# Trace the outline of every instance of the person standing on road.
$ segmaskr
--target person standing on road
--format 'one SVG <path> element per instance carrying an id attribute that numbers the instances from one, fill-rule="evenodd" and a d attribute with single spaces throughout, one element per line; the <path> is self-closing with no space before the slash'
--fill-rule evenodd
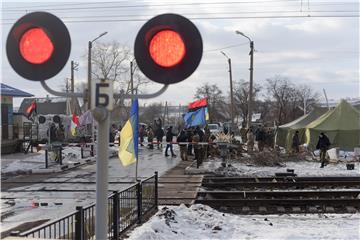
<path id="1" fill-rule="evenodd" d="M 151 126 L 150 127 L 149 125 L 147 134 L 148 140 L 148 145 L 149 149 L 153 149 L 154 148 L 153 146 L 153 142 L 154 134 L 153 130 Z"/>
<path id="2" fill-rule="evenodd" d="M 298 153 L 299 153 L 299 147 L 300 143 L 299 136 L 299 131 L 296 131 L 292 139 L 292 148 L 293 152 Z"/>
<path id="3" fill-rule="evenodd" d="M 174 136 L 175 136 L 172 131 L 172 126 L 170 126 L 167 130 L 166 135 L 166 139 L 167 145 L 165 150 L 165 154 L 166 158 L 168 155 L 169 157 L 168 152 L 169 147 L 171 152 L 172 157 L 176 157 L 176 156 L 173 151 L 172 141 Z"/>
<path id="4" fill-rule="evenodd" d="M 254 144 L 254 138 L 253 129 L 254 128 L 250 127 L 247 132 L 247 151 L 248 153 L 252 153 L 253 152 Z"/>
<path id="5" fill-rule="evenodd" d="M 188 160 L 187 153 L 187 143 L 186 145 L 185 141 L 186 143 L 188 138 L 185 131 L 183 130 L 181 130 L 179 136 L 177 138 L 177 142 L 179 143 L 180 151 L 180 156 L 183 161 L 187 161 Z"/>
<path id="6" fill-rule="evenodd" d="M 140 141 L 139 142 L 141 146 L 145 146 L 143 145 L 145 132 L 144 127 L 143 125 L 140 125 L 139 132 L 139 137 Z"/>
<path id="7" fill-rule="evenodd" d="M 158 149 L 162 149 L 162 144 L 164 133 L 164 129 L 163 131 L 162 127 L 158 127 L 160 128 L 157 128 L 156 133 L 155 133 L 157 141 L 157 145 Z"/>
<path id="8" fill-rule="evenodd" d="M 316 149 L 320 149 L 320 156 L 321 164 L 320 168 L 322 168 L 328 164 L 327 160 L 326 159 L 326 153 L 329 148 L 331 144 L 327 136 L 322 132 L 323 133 L 320 133 L 319 139 L 317 145 L 316 144 Z"/>

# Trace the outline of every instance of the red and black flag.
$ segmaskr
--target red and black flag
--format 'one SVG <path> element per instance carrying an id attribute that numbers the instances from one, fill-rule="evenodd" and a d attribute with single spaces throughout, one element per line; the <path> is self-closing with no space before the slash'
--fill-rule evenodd
<path id="1" fill-rule="evenodd" d="M 27 117 L 30 118 L 33 113 L 33 112 L 37 113 L 37 105 L 35 99 L 26 110 Z"/>
<path id="2" fill-rule="evenodd" d="M 204 99 L 197 100 L 193 102 L 191 102 L 188 106 L 188 110 L 191 111 L 196 110 L 200 108 L 208 106 L 207 105 L 207 98 L 202 98 Z"/>

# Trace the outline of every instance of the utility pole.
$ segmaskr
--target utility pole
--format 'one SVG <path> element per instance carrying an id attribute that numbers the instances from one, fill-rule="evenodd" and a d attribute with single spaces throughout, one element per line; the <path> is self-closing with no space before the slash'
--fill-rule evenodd
<path id="1" fill-rule="evenodd" d="M 253 61 L 254 47 L 254 43 L 251 39 L 250 44 L 250 70 L 250 80 L 249 93 L 248 110 L 248 118 L 247 125 L 248 129 L 250 128 L 252 119 L 252 109 L 253 91 Z"/>
<path id="2" fill-rule="evenodd" d="M 75 69 L 77 72 L 79 64 L 73 61 L 71 61 L 71 76 L 70 80 L 71 80 L 70 92 L 73 93 L 74 93 L 74 73 Z M 75 108 L 76 104 L 75 106 L 75 99 L 77 98 L 73 97 L 71 99 L 71 111 L 74 112 L 75 112 L 76 109 Z"/>
<path id="3" fill-rule="evenodd" d="M 88 110 L 91 109 L 91 92 L 92 94 L 91 85 L 91 73 L 92 69 L 91 64 L 91 57 L 92 41 L 89 41 L 88 44 L 88 75 L 87 92 L 87 100 L 88 106 L 87 108 Z"/>
<path id="4" fill-rule="evenodd" d="M 229 70 L 228 69 L 229 74 L 230 86 L 230 108 L 231 124 L 231 128 L 233 128 L 234 122 L 234 107 L 233 92 L 232 75 L 231 58 L 226 55 L 223 51 L 220 52 L 227 58 L 228 62 L 228 66 Z"/>
<path id="5" fill-rule="evenodd" d="M 130 83 L 131 93 L 133 96 L 134 92 L 133 79 L 133 61 L 134 60 L 130 61 Z M 132 105 L 134 100 L 132 99 L 131 99 L 131 100 Z"/>
<path id="6" fill-rule="evenodd" d="M 250 73 L 249 93 L 248 106 L 247 127 L 248 129 L 251 127 L 252 115 L 252 109 L 253 91 L 253 64 L 254 46 L 254 41 L 249 37 L 243 33 L 237 30 L 236 29 L 235 33 L 241 35 L 249 40 L 250 44 L 250 54 L 249 52 L 250 58 L 250 69 L 249 67 Z"/>
<path id="7" fill-rule="evenodd" d="M 234 104 L 233 93 L 232 76 L 231 59 L 232 58 L 228 58 L 229 70 L 230 85 L 230 89 L 231 105 L 231 121 L 232 125 L 231 128 L 233 128 L 234 122 Z"/>

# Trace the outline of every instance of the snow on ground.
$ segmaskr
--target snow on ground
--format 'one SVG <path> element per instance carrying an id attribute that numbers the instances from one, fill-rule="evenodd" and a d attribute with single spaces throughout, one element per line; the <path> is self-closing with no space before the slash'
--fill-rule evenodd
<path id="1" fill-rule="evenodd" d="M 128 239 L 135 240 L 149 239 L 153 240 L 184 239 L 263 239 L 269 240 L 294 239 L 307 239 L 311 240 L 316 239 L 344 239 L 349 240 L 360 239 L 360 214 L 311 214 L 257 215 L 239 215 L 225 214 L 217 211 L 205 205 L 196 204 L 188 208 L 184 205 L 178 206 L 161 206 L 157 214 L 141 226 L 133 230 L 129 235 Z"/>
<path id="2" fill-rule="evenodd" d="M 3 174 L 13 172 L 24 172 L 36 169 L 45 169 L 45 150 L 40 150 L 38 153 L 34 147 L 34 153 L 30 153 L 26 154 L 22 153 L 17 153 L 6 155 L 1 155 L 1 173 Z M 62 161 L 63 165 L 78 162 L 81 160 L 81 156 L 80 147 L 70 146 L 72 147 L 64 147 L 62 153 L 63 157 Z M 49 152 L 48 164 L 49 164 L 48 169 L 57 168 L 61 165 L 54 161 L 54 152 Z"/>
<path id="3" fill-rule="evenodd" d="M 2 191 L 0 203 L 2 216 L 6 214 L 1 223 L 1 232 L 12 228 L 25 222 L 29 222 L 44 219 L 49 219 L 53 220 L 74 211 L 76 206 L 85 206 L 91 203 L 95 202 L 95 184 L 83 184 L 96 181 L 96 163 L 88 164 L 67 172 L 57 174 L 53 176 L 49 174 L 49 178 L 44 179 L 42 183 L 20 186 L 15 186 L 7 191 Z M 180 158 L 165 158 L 163 150 L 140 148 L 139 150 L 138 177 L 143 178 L 151 176 L 158 170 L 160 176 L 166 171 L 174 167 L 181 161 Z M 22 170 L 27 162 L 30 169 L 37 169 L 44 168 L 44 152 L 25 154 L 21 153 L 6 155 L 2 155 L 2 175 L 5 170 L 11 171 L 9 165 L 13 166 L 12 171 Z M 109 159 L 108 163 L 109 177 L 109 181 L 131 182 L 134 181 L 135 169 L 135 163 L 124 168 L 117 157 L 117 146 L 109 147 Z M 67 158 L 66 162 L 75 161 L 80 159 L 80 148 L 76 147 L 68 147 L 63 153 Z M 121 191 L 130 185 L 130 183 L 120 183 L 118 184 L 109 184 L 109 193 L 113 190 Z M 33 207 L 33 202 L 44 203 L 48 203 L 48 206 Z M 55 181 L 65 183 L 50 184 Z M 67 181 L 75 182 L 77 183 L 66 183 Z M 31 174 L 27 177 L 31 180 Z M 73 192 L 69 192 L 65 190 L 73 190 Z"/>
<path id="4" fill-rule="evenodd" d="M 346 163 L 342 162 L 336 163 L 331 163 L 324 167 L 325 168 L 320 168 L 320 163 L 313 161 L 299 161 L 297 162 L 293 161 L 285 162 L 283 166 L 277 166 L 271 167 L 259 166 L 248 164 L 242 163 L 239 161 L 227 161 L 231 166 L 225 168 L 221 167 L 221 159 L 216 158 L 214 159 L 210 159 L 202 164 L 200 167 L 200 171 L 212 172 L 218 174 L 224 174 L 228 176 L 249 176 L 266 177 L 273 176 L 279 172 L 285 172 L 289 169 L 294 169 L 296 174 L 299 176 L 360 176 L 360 162 L 355 162 L 355 170 L 347 170 Z M 194 172 L 196 167 L 193 167 Z M 188 170 L 191 172 L 191 169 Z"/>

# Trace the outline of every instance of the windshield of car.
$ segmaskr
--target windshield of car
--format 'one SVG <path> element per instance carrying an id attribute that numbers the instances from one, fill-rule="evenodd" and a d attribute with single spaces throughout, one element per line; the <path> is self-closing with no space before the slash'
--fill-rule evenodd
<path id="1" fill-rule="evenodd" d="M 209 124 L 208 126 L 210 130 L 215 130 L 219 129 L 218 125 L 214 124 Z"/>

